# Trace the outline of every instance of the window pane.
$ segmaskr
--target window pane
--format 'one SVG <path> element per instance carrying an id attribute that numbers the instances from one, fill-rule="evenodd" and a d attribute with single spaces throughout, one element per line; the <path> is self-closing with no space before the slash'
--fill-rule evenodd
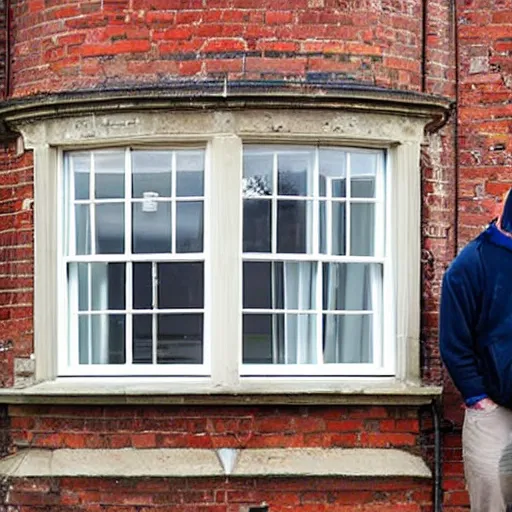
<path id="1" fill-rule="evenodd" d="M 351 197 L 360 198 L 371 198 L 375 197 L 375 181 L 377 166 L 377 153 L 351 153 Z"/>
<path id="2" fill-rule="evenodd" d="M 341 150 L 333 149 L 319 149 L 319 188 L 320 196 L 325 197 L 346 197 L 346 152 Z"/>
<path id="3" fill-rule="evenodd" d="M 78 281 L 78 302 L 80 311 L 85 311 L 89 310 L 89 264 L 85 263 L 73 263 L 69 265 L 71 266 L 70 273 L 72 275 L 75 271 L 74 267 L 76 266 L 78 271 L 77 273 Z"/>
<path id="4" fill-rule="evenodd" d="M 304 196 L 313 194 L 313 181 L 312 164 L 314 154 L 312 150 L 311 151 L 296 153 L 291 152 L 278 155 L 278 195 Z"/>
<path id="5" fill-rule="evenodd" d="M 176 151 L 177 165 L 177 172 L 176 195 L 180 197 L 191 196 L 203 196 L 204 192 L 204 151 Z"/>
<path id="6" fill-rule="evenodd" d="M 246 199 L 243 203 L 243 212 L 244 216 L 243 223 L 243 252 L 271 252 L 271 213 L 272 203 L 268 200 L 260 200 Z"/>
<path id="7" fill-rule="evenodd" d="M 180 253 L 191 252 L 203 252 L 203 202 L 178 202 L 176 208 L 176 251 Z"/>
<path id="8" fill-rule="evenodd" d="M 77 204 L 75 207 L 75 220 L 76 242 L 76 255 L 82 255 L 91 254 L 90 212 L 90 207 L 87 205 Z"/>
<path id="9" fill-rule="evenodd" d="M 173 315 L 163 314 L 158 316 L 158 331 L 157 360 L 158 364 L 202 364 L 203 360 L 203 314 L 181 314 Z"/>
<path id="10" fill-rule="evenodd" d="M 316 316 L 305 314 L 276 314 L 272 315 L 262 314 L 243 314 L 243 362 L 247 364 L 315 364 L 317 360 L 316 353 Z"/>
<path id="11" fill-rule="evenodd" d="M 172 221 L 171 202 L 157 202 L 156 209 L 148 208 L 146 202 L 136 202 L 132 204 L 133 226 L 133 253 L 170 253 L 172 250 Z"/>
<path id="12" fill-rule="evenodd" d="M 133 323 L 132 346 L 133 362 L 135 364 L 152 364 L 152 315 L 137 315 L 133 315 Z"/>
<path id="13" fill-rule="evenodd" d="M 132 151 L 132 197 L 137 198 L 144 197 L 144 194 L 151 193 L 156 194 L 156 197 L 163 197 L 170 198 L 172 194 L 172 151 L 141 151 Z"/>
<path id="14" fill-rule="evenodd" d="M 327 315 L 323 316 L 324 337 L 323 342 L 325 363 L 371 363 L 373 358 L 372 351 L 373 325 L 373 315 Z"/>
<path id="15" fill-rule="evenodd" d="M 263 153 L 257 150 L 249 150 L 244 151 L 243 166 L 243 172 L 244 176 L 243 183 L 243 197 L 254 197 L 268 196 L 272 194 L 273 181 L 272 177 L 273 173 L 273 155 L 267 152 Z"/>
<path id="16" fill-rule="evenodd" d="M 74 173 L 74 190 L 75 188 L 74 197 L 78 200 L 84 200 L 89 199 L 90 181 L 90 166 L 91 162 L 90 153 L 74 152 L 68 154 L 69 161 Z"/>
<path id="17" fill-rule="evenodd" d="M 375 294 L 380 288 L 380 284 L 382 280 L 382 265 L 378 264 L 348 263 L 323 263 L 323 310 L 338 310 L 371 311 L 379 305 L 372 302 L 375 300 L 381 301 L 381 297 L 376 297 Z"/>
<path id="18" fill-rule="evenodd" d="M 351 203 L 351 254 L 357 256 L 375 256 L 375 204 L 369 203 Z"/>
<path id="19" fill-rule="evenodd" d="M 125 263 L 90 263 L 91 281 L 91 304 L 92 310 L 107 310 L 105 309 L 117 310 L 125 308 Z"/>
<path id="20" fill-rule="evenodd" d="M 204 280 L 203 263 L 158 263 L 158 305 L 159 309 L 182 308 L 202 308 L 204 303 Z"/>
<path id="21" fill-rule="evenodd" d="M 152 263 L 133 263 L 133 309 L 152 309 L 152 298 L 153 294 L 152 287 Z"/>
<path id="22" fill-rule="evenodd" d="M 320 206 L 320 252 L 323 254 L 342 255 L 346 255 L 346 206 L 344 202 L 321 201 Z"/>
<path id="23" fill-rule="evenodd" d="M 125 189 L 124 185 L 125 173 L 125 151 L 94 151 L 95 177 L 95 199 L 123 198 L 125 195 Z"/>
<path id="24" fill-rule="evenodd" d="M 273 307 L 272 282 L 272 262 L 243 262 L 243 308 L 257 308 L 270 309 Z"/>
<path id="25" fill-rule="evenodd" d="M 313 229 L 312 220 L 313 201 L 290 200 L 288 201 L 278 201 L 277 210 L 277 252 L 282 253 L 312 253 L 312 248 Z"/>
<path id="26" fill-rule="evenodd" d="M 79 358 L 80 364 L 125 364 L 125 315 L 113 314 L 115 315 L 100 314 L 98 315 L 81 315 L 79 319 Z"/>
<path id="27" fill-rule="evenodd" d="M 124 221 L 124 204 L 96 204 L 96 254 L 115 254 L 124 253 L 124 232 L 125 228 Z"/>

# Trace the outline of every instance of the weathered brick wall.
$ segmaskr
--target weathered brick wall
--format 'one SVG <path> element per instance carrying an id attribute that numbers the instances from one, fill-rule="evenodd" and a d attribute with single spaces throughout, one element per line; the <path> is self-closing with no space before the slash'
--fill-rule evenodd
<path id="1" fill-rule="evenodd" d="M 422 91 L 454 98 L 454 13 L 448 0 L 429 0 L 425 27 L 426 47 L 422 48 L 423 20 L 422 3 L 418 0 L 191 0 L 12 0 L 13 16 L 13 96 L 20 98 L 34 93 L 144 85 L 163 85 L 173 81 L 217 79 L 327 81 L 354 80 L 393 88 Z M 244 442 L 251 447 L 324 446 L 399 447 L 419 453 L 425 442 L 418 430 L 418 411 L 405 408 L 217 408 L 173 408 L 11 407 L 13 440 L 17 448 L 32 446 L 48 448 L 65 447 L 207 447 L 240 446 Z M 32 155 L 16 156 L 12 147 L 0 155 L 0 236 L 5 257 L 0 259 L 0 385 L 9 386 L 15 382 L 15 358 L 21 371 L 32 350 Z M 437 328 L 440 281 L 445 267 L 453 256 L 455 244 L 454 216 L 455 194 L 454 153 L 454 120 L 441 131 L 427 138 L 422 157 L 423 191 L 422 372 L 426 383 L 440 383 L 444 380 L 437 347 Z M 431 511 L 429 486 L 422 482 L 372 482 L 347 484 L 354 494 L 345 510 L 378 510 Z M 139 512 L 152 505 L 117 502 L 104 509 L 92 499 L 94 481 L 51 482 L 55 504 L 43 502 L 43 494 L 20 487 L 11 502 L 18 512 L 41 510 L 107 510 L 111 512 Z M 247 483 L 257 500 L 272 500 L 272 510 L 344 510 L 333 493 L 335 487 L 322 488 L 323 480 L 299 483 L 293 493 L 295 502 L 289 505 L 263 495 L 268 481 Z M 454 512 L 468 503 L 462 480 L 460 449 L 456 435 L 445 442 L 445 511 Z M 237 483 L 189 484 L 206 496 L 219 484 L 223 501 L 218 505 L 204 497 L 183 510 L 200 510 L 200 501 L 208 512 L 237 510 L 224 504 Z M 458 396 L 452 393 L 445 402 L 450 419 L 461 408 Z M 318 490 L 318 503 L 309 503 L 304 494 Z M 468 182 L 464 174 L 459 184 L 462 198 Z M 109 492 L 116 495 L 115 482 L 108 482 Z M 151 495 L 141 482 L 141 495 Z M 503 6 L 478 6 L 498 11 Z M 162 482 L 162 486 L 177 487 L 175 482 Z M 460 125 L 462 147 L 465 133 Z"/>
<path id="2" fill-rule="evenodd" d="M 421 82 L 421 2 L 416 0 L 111 0 L 80 2 L 73 0 L 13 0 L 14 57 L 13 72 L 13 93 L 18 96 L 48 91 L 160 83 L 186 78 L 196 80 L 209 78 L 248 79 L 291 79 L 334 80 L 355 79 L 390 87 L 419 90 Z"/>
<path id="3" fill-rule="evenodd" d="M 289 406 L 227 407 L 187 407 L 167 406 L 149 407 L 108 406 L 104 407 L 88 406 L 11 406 L 8 411 L 11 418 L 11 434 L 15 450 L 26 447 L 49 448 L 187 448 L 275 448 L 298 447 L 370 447 L 375 448 L 398 447 L 419 454 L 419 424 L 417 407 L 355 407 L 327 406 L 293 407 Z"/>
<path id="4" fill-rule="evenodd" d="M 270 512 L 426 512 L 431 510 L 429 485 L 410 479 L 403 479 L 398 482 L 384 479 L 375 479 L 368 481 L 332 478 L 282 479 L 271 478 L 257 479 L 163 479 L 139 480 L 67 478 L 56 481 L 43 479 L 18 480 L 13 483 L 6 502 L 17 512 L 72 512 L 85 510 L 96 512 L 247 512 L 249 507 L 267 504 Z"/>
<path id="5" fill-rule="evenodd" d="M 0 147 L 0 387 L 8 387 L 14 384 L 16 371 L 15 366 L 23 366 L 23 361 L 29 361 L 33 350 L 33 211 L 33 166 L 32 153 L 26 152 L 18 155 L 14 142 Z"/>

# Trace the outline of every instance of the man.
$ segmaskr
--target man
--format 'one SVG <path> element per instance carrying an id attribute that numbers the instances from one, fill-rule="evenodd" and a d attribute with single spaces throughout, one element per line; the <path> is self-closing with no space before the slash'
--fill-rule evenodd
<path id="1" fill-rule="evenodd" d="M 453 262 L 445 274 L 443 281 L 440 316 L 440 346 L 441 356 L 455 385 L 463 396 L 466 406 L 462 438 L 465 477 L 469 493 L 472 512 L 504 512 L 506 508 L 500 488 L 499 463 L 503 450 L 512 438 L 512 195 L 509 191 L 504 201 L 501 215 L 487 229 L 465 247 Z"/>

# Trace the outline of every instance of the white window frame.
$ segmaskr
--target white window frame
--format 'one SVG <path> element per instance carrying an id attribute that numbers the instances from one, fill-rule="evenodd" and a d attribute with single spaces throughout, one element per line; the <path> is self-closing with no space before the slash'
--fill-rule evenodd
<path id="1" fill-rule="evenodd" d="M 348 255 L 342 256 L 330 255 L 331 231 L 326 227 L 327 241 L 327 255 L 318 252 L 291 254 L 277 252 L 277 201 L 298 199 L 294 196 L 282 196 L 277 193 L 277 154 L 293 150 L 294 144 L 284 146 L 268 143 L 258 145 L 266 147 L 273 156 L 273 191 L 268 200 L 272 203 L 271 252 L 252 252 L 242 253 L 242 262 L 311 262 L 318 265 L 316 293 L 317 308 L 309 310 L 246 309 L 242 307 L 242 313 L 263 314 L 287 313 L 308 314 L 316 316 L 317 330 L 317 359 L 323 361 L 320 333 L 320 320 L 322 312 L 322 280 L 321 276 L 323 263 L 376 263 L 382 265 L 383 275 L 381 284 L 382 290 L 371 290 L 377 297 L 371 302 L 379 309 L 385 304 L 394 304 L 394 291 L 391 258 L 391 218 L 391 202 L 388 193 L 391 189 L 391 170 L 388 165 L 387 148 L 372 148 L 348 146 L 324 146 L 320 144 L 307 147 L 308 152 L 314 149 L 314 163 L 312 174 L 314 193 L 310 196 L 299 196 L 299 200 L 313 202 L 313 246 L 318 248 L 317 214 L 318 192 L 318 156 L 320 148 L 331 147 L 345 153 L 347 165 L 345 178 L 347 185 L 346 197 L 337 199 L 338 203 L 347 205 L 346 214 L 346 230 L 345 237 Z M 265 364 L 248 364 L 240 360 L 241 376 L 346 376 L 393 376 L 395 371 L 395 333 L 394 314 L 384 314 L 378 312 L 372 316 L 378 318 L 382 327 L 377 336 L 374 323 L 372 346 L 373 363 L 363 363 Z M 376 241 L 375 247 L 383 247 L 383 254 L 375 256 L 350 256 L 350 212 L 352 203 L 371 203 L 376 205 L 376 219 L 381 214 L 382 222 L 375 226 L 375 238 L 384 237 L 381 242 Z M 361 200 L 350 196 L 351 176 L 350 158 L 353 153 L 374 153 L 378 159 L 375 179 L 376 194 L 374 199 L 365 198 Z M 326 218 L 328 227 L 330 217 L 328 208 L 333 205 L 327 200 L 326 205 Z M 355 314 L 367 312 L 350 311 L 343 314 Z M 296 146 L 299 152 L 304 146 Z M 252 146 L 244 143 L 244 148 Z M 338 312 L 329 311 L 332 315 Z"/>
<path id="2" fill-rule="evenodd" d="M 74 244 L 67 238 L 74 239 L 74 208 L 69 196 L 73 190 L 73 172 L 65 167 L 65 154 L 74 149 L 58 149 L 59 169 L 57 178 L 58 182 L 59 225 L 58 234 L 58 279 L 59 283 L 57 291 L 60 310 L 69 313 L 59 315 L 59 325 L 58 376 L 207 376 L 210 372 L 211 351 L 210 326 L 211 277 L 208 266 L 209 240 L 209 227 L 208 203 L 210 180 L 208 150 L 207 144 L 177 146 L 142 146 L 133 148 L 129 146 L 113 146 L 109 149 L 123 150 L 125 154 L 125 187 L 124 198 L 113 200 L 106 199 L 99 202 L 110 203 L 115 202 L 124 205 L 124 230 L 125 250 L 123 254 L 112 254 L 80 255 L 73 254 Z M 71 303 L 74 299 L 70 296 L 69 289 L 73 284 L 66 276 L 69 263 L 112 263 L 117 262 L 126 264 L 127 283 L 132 282 L 133 272 L 133 263 L 174 263 L 187 261 L 204 263 L 204 275 L 203 291 L 204 295 L 202 312 L 203 320 L 203 364 L 132 364 L 132 346 L 130 342 L 133 326 L 133 315 L 142 313 L 132 307 L 132 289 L 127 284 L 125 296 L 126 300 L 125 310 L 109 312 L 109 314 L 125 314 L 126 364 L 78 364 L 78 339 L 69 333 L 78 333 L 78 328 L 71 313 Z M 133 253 L 128 250 L 132 237 L 132 205 L 144 201 L 132 197 L 132 167 L 131 152 L 135 149 L 162 149 L 173 152 L 172 173 L 172 193 L 170 198 L 173 212 L 172 217 L 172 253 Z M 176 243 L 176 201 L 203 201 L 203 251 L 199 253 L 177 253 L 175 249 Z M 205 155 L 204 170 L 204 189 L 202 197 L 189 197 L 177 198 L 176 193 L 176 157 L 174 151 L 203 149 Z M 192 314 L 196 310 L 158 309 L 158 314 L 176 314 L 181 313 Z M 153 317 L 153 358 L 156 358 L 156 325 Z M 90 173 L 90 191 L 94 190 L 95 171 Z M 97 147 L 81 147 L 79 151 L 94 152 Z M 80 204 L 90 204 L 94 201 L 90 200 L 80 200 Z M 89 235 L 94 246 L 94 229 Z"/>
<path id="3" fill-rule="evenodd" d="M 20 124 L 26 147 L 34 150 L 35 198 L 35 285 L 34 316 L 36 380 L 41 381 L 59 378 L 59 340 L 63 304 L 57 293 L 62 286 L 58 255 L 59 177 L 62 173 L 60 152 L 71 149 L 155 145 L 174 146 L 204 144 L 208 149 L 211 179 L 204 211 L 211 215 L 209 226 L 210 257 L 205 258 L 212 278 L 212 291 L 228 281 L 230 290 L 221 299 L 204 303 L 210 317 L 210 334 L 213 347 L 222 346 L 223 350 L 212 350 L 208 375 L 171 377 L 172 393 L 299 393 L 330 392 L 348 385 L 357 390 L 370 381 L 384 387 L 394 383 L 420 383 L 419 347 L 420 305 L 420 212 L 421 208 L 420 151 L 429 114 L 414 115 L 414 110 L 376 110 L 297 109 L 291 110 L 271 109 L 234 109 L 174 111 L 169 110 L 83 114 L 60 118 L 48 117 L 33 123 Z M 331 145 L 343 147 L 378 148 L 386 150 L 390 185 L 387 210 L 389 219 L 392 292 L 394 305 L 392 319 L 395 325 L 394 345 L 384 354 L 393 360 L 383 373 L 364 377 L 357 375 L 291 375 L 279 377 L 270 375 L 244 376 L 241 366 L 242 240 L 241 201 L 242 144 L 269 143 Z M 225 190 L 230 190 L 231 201 L 224 200 Z M 215 246 L 222 238 L 223 250 Z"/>

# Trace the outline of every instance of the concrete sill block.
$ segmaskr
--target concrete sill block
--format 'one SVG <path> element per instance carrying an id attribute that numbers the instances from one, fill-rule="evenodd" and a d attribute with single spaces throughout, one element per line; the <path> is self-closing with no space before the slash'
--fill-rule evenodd
<path id="1" fill-rule="evenodd" d="M 421 457 L 396 449 L 331 449 L 317 448 L 220 450 L 206 449 L 141 449 L 127 448 L 106 450 L 84 449 L 65 449 L 49 450 L 29 449 L 21 451 L 14 455 L 0 460 L 0 475 L 9 478 L 50 477 L 112 477 L 116 478 L 149 477 L 182 478 L 187 477 L 337 477 L 402 477 L 431 478 L 431 472 Z"/>

